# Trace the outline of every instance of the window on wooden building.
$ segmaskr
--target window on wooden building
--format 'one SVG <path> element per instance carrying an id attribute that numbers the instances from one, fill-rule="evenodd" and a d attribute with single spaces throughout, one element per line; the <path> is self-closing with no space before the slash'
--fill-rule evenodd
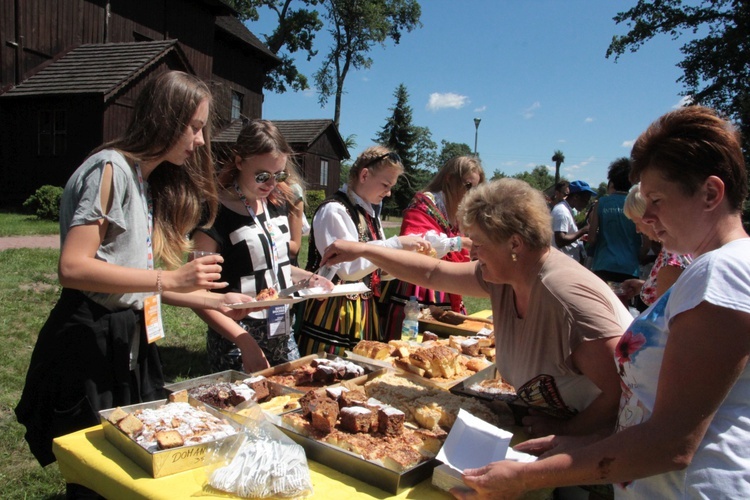
<path id="1" fill-rule="evenodd" d="M 244 95 L 236 91 L 232 91 L 231 112 L 231 120 L 235 120 L 241 118 L 243 99 Z"/>
<path id="2" fill-rule="evenodd" d="M 40 110 L 38 117 L 38 155 L 47 157 L 60 156 L 64 155 L 66 151 L 67 139 L 67 125 L 66 112 L 63 110 Z"/>
<path id="3" fill-rule="evenodd" d="M 321 160 L 320 171 L 320 185 L 325 186 L 329 185 L 328 184 L 329 165 L 327 160 Z"/>

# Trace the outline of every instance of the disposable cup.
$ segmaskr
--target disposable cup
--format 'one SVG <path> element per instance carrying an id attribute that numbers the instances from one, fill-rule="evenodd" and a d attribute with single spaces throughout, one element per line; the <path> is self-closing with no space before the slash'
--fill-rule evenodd
<path id="1" fill-rule="evenodd" d="M 211 255 L 217 255 L 219 254 L 215 252 L 199 251 L 192 251 L 190 252 L 189 252 L 187 261 L 189 262 L 201 257 L 203 257 Z"/>

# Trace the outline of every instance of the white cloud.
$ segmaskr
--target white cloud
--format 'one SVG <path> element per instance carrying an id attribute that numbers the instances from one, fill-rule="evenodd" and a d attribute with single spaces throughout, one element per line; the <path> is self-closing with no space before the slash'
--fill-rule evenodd
<path id="1" fill-rule="evenodd" d="M 474 109 L 474 112 L 478 113 L 482 113 L 482 112 L 486 111 L 487 107 L 486 106 L 482 106 Z"/>
<path id="2" fill-rule="evenodd" d="M 586 117 L 584 121 L 584 123 L 591 123 L 595 121 L 596 120 L 592 117 Z"/>
<path id="3" fill-rule="evenodd" d="M 632 148 L 632 147 L 634 144 L 635 140 L 625 140 L 621 145 L 621 147 L 626 148 Z"/>
<path id="4" fill-rule="evenodd" d="M 672 107 L 673 109 L 677 109 L 682 107 L 689 106 L 693 101 L 692 96 L 684 96 L 679 100 L 680 101 L 673 106 Z"/>
<path id="5" fill-rule="evenodd" d="M 561 143 L 562 144 L 567 143 L 567 140 L 565 139 L 559 139 L 558 138 L 557 143 Z"/>
<path id="6" fill-rule="evenodd" d="M 429 101 L 426 108 L 431 111 L 437 111 L 444 108 L 451 108 L 460 109 L 470 102 L 467 96 L 465 96 L 453 93 L 431 93 L 429 99 Z"/>
<path id="7" fill-rule="evenodd" d="M 535 110 L 540 109 L 541 105 L 539 101 L 535 101 L 531 106 L 522 111 L 521 115 L 526 119 L 528 119 L 533 118 Z"/>
<path id="8" fill-rule="evenodd" d="M 597 159 L 593 156 L 579 162 L 575 164 L 567 165 L 563 164 L 561 168 L 564 172 L 574 173 L 585 168 L 585 167 Z"/>

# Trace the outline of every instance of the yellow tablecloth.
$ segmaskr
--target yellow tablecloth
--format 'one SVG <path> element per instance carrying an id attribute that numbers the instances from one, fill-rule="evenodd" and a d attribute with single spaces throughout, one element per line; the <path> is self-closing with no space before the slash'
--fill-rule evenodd
<path id="1" fill-rule="evenodd" d="M 105 437 L 101 426 L 96 426 L 54 439 L 53 448 L 61 472 L 67 482 L 77 483 L 94 490 L 108 499 L 158 499 L 171 500 L 187 498 L 218 499 L 227 499 L 228 495 L 220 495 L 203 490 L 206 477 L 205 468 L 200 468 L 156 479 L 152 477 L 112 445 Z M 394 495 L 315 462 L 308 460 L 314 491 L 314 498 L 327 499 L 379 499 L 392 498 L 405 499 L 409 498 L 438 500 L 454 498 L 452 496 L 432 486 L 429 478 L 412 488 L 401 490 L 400 494 Z"/>

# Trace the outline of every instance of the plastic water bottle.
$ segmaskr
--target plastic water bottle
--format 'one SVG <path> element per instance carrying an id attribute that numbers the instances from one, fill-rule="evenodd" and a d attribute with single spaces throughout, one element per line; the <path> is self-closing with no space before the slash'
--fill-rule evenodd
<path id="1" fill-rule="evenodd" d="M 404 305 L 404 319 L 402 325 L 402 332 L 401 339 L 407 341 L 416 341 L 417 339 L 418 332 L 419 304 L 416 296 L 411 296 L 409 302 Z"/>

